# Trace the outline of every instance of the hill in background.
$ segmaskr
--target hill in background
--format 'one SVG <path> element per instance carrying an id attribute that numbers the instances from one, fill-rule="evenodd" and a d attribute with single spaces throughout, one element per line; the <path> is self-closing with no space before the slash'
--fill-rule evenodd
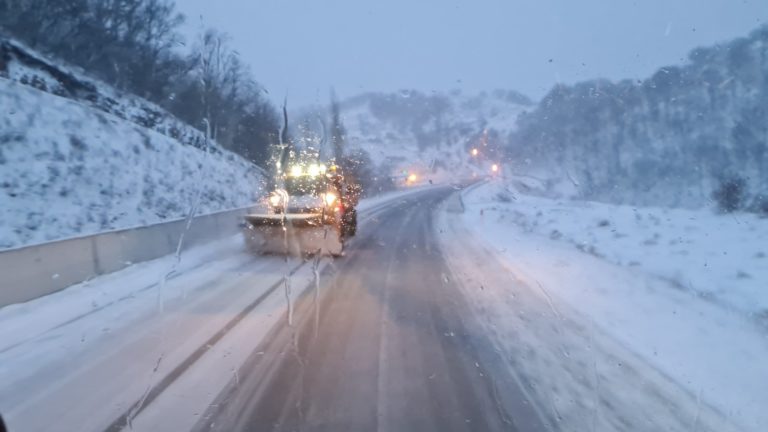
<path id="1" fill-rule="evenodd" d="M 553 190 L 564 183 L 572 184 L 579 198 L 644 205 L 699 207 L 729 195 L 732 202 L 727 208 L 768 212 L 768 26 L 762 26 L 746 37 L 709 47 L 693 50 L 685 64 L 660 68 L 653 76 L 641 81 L 626 80 L 622 81 L 592 80 L 569 86 L 559 85 L 553 88 L 533 110 L 519 117 L 517 130 L 510 134 L 508 142 L 509 163 L 518 171 L 545 178 Z"/>

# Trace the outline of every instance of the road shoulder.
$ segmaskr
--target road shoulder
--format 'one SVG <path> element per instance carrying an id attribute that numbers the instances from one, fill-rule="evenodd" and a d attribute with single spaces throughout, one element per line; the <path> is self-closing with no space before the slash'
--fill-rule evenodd
<path id="1" fill-rule="evenodd" d="M 719 412 L 703 402 L 700 394 L 693 394 L 634 353 L 585 316 L 550 294 L 543 286 L 528 278 L 522 278 L 514 263 L 508 262 L 480 239 L 476 232 L 467 228 L 462 213 L 454 211 L 439 212 L 437 226 L 445 256 L 470 305 L 504 356 L 507 366 L 535 404 L 558 430 L 705 430 L 720 431 L 739 430 Z"/>

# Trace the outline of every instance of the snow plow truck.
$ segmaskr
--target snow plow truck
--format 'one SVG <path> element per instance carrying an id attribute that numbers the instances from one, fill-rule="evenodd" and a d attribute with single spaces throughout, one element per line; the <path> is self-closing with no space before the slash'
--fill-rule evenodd
<path id="1" fill-rule="evenodd" d="M 251 251 L 258 254 L 285 254 L 293 256 L 301 256 L 321 254 L 337 257 L 343 254 L 345 240 L 355 235 L 357 226 L 357 216 L 355 207 L 359 197 L 359 189 L 353 184 L 348 184 L 340 168 L 332 164 L 328 165 L 318 162 L 309 162 L 305 160 L 289 164 L 286 169 L 277 175 L 274 189 L 267 198 L 267 212 L 263 214 L 249 214 L 245 216 L 244 232 L 246 244 Z"/>

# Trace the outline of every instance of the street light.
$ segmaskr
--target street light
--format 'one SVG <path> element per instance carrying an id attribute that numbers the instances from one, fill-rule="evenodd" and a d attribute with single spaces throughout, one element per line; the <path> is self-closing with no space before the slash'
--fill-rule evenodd
<path id="1" fill-rule="evenodd" d="M 477 148 L 473 148 L 471 151 L 472 156 L 477 156 L 478 154 L 478 150 Z"/>
<path id="2" fill-rule="evenodd" d="M 492 172 L 496 173 L 497 171 L 498 173 L 499 168 L 500 167 L 496 164 L 493 164 L 491 167 Z"/>

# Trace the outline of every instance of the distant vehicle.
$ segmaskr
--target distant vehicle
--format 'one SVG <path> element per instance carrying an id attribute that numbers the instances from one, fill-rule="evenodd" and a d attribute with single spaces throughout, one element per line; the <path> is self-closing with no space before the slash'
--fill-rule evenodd
<path id="1" fill-rule="evenodd" d="M 283 174 L 279 174 L 275 182 L 277 186 L 268 197 L 268 214 L 249 214 L 245 216 L 245 239 L 250 251 L 261 254 L 286 254 L 296 256 L 318 254 L 337 256 L 342 255 L 345 239 L 355 235 L 357 227 L 356 205 L 361 191 L 354 185 L 348 185 L 340 168 L 334 165 L 328 166 L 319 162 L 304 163 L 296 161 Z"/>

